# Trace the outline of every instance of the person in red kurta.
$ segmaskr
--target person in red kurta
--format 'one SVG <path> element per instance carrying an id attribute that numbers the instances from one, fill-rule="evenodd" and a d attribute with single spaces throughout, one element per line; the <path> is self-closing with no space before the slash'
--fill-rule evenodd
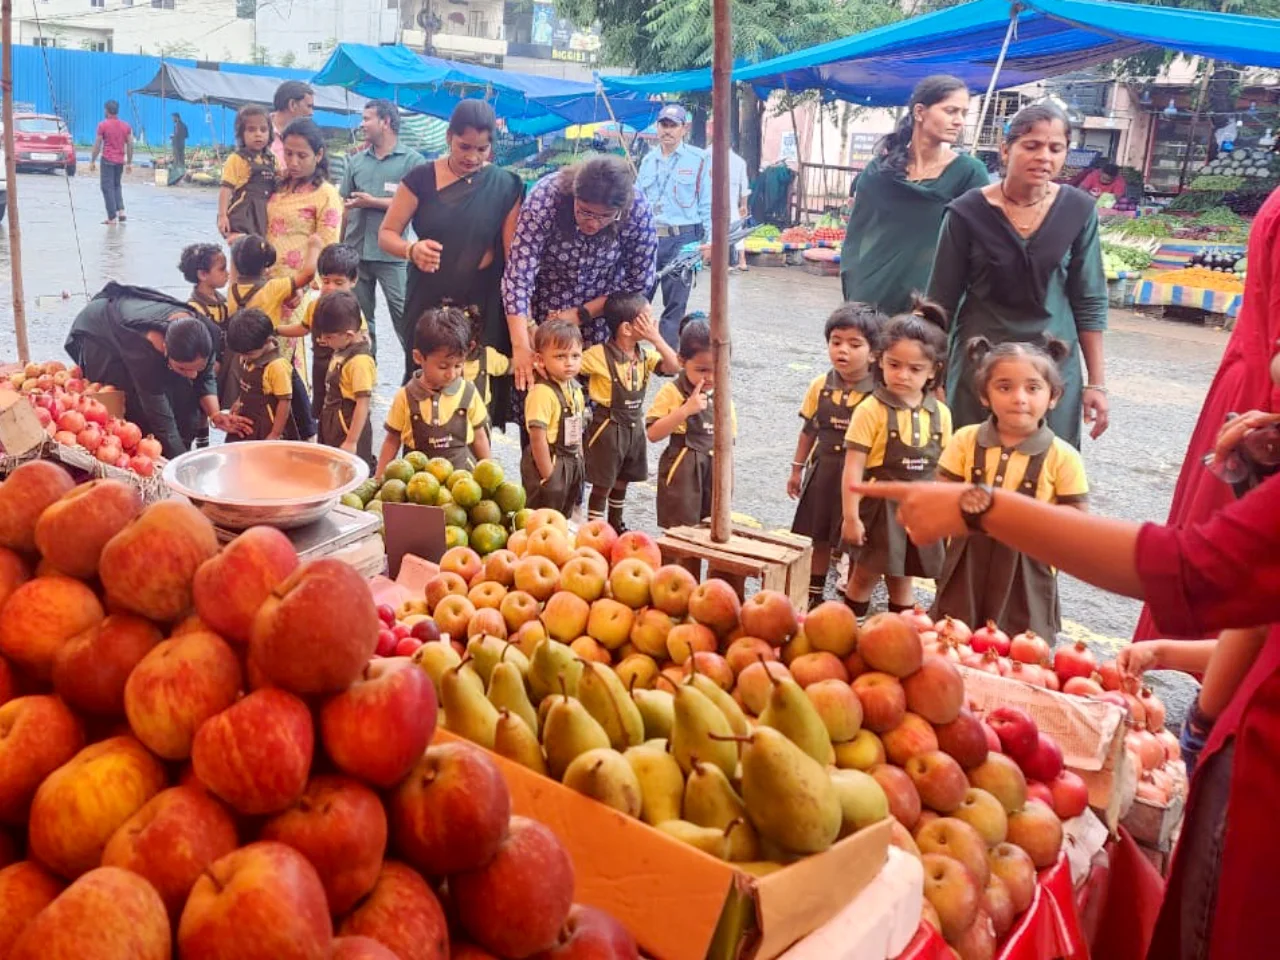
<path id="1" fill-rule="evenodd" d="M 1205 520 L 1232 500 L 1232 490 L 1204 469 L 1201 458 L 1211 449 L 1228 413 L 1257 410 L 1280 413 L 1280 391 L 1271 380 L 1268 370 L 1280 339 L 1280 189 L 1267 199 L 1254 222 L 1248 246 L 1248 270 L 1243 305 L 1194 430 L 1174 494 L 1168 519 L 1169 526 L 1180 526 Z M 1144 607 L 1133 637 L 1135 641 L 1154 639 L 1159 636 L 1148 605 Z"/>

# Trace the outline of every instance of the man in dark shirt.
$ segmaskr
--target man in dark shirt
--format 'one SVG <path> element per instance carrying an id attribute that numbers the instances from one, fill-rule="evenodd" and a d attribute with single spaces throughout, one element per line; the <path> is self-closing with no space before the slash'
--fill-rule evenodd
<path id="1" fill-rule="evenodd" d="M 189 133 L 188 129 L 179 114 L 175 112 L 172 116 L 173 120 L 173 130 L 171 138 L 173 150 L 173 162 L 176 167 L 185 167 L 185 148 Z"/>

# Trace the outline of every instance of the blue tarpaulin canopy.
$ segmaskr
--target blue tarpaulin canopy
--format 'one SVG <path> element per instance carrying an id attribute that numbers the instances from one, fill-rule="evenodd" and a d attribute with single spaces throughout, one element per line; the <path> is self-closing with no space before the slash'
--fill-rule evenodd
<path id="1" fill-rule="evenodd" d="M 486 99 L 513 133 L 536 135 L 575 125 L 612 120 L 602 91 L 594 84 L 506 71 L 420 55 L 403 46 L 377 47 L 341 43 L 312 81 L 319 85 L 343 86 L 363 96 L 390 99 L 406 109 L 447 119 L 460 99 L 474 97 Z M 624 92 L 611 98 L 614 117 L 621 122 L 644 127 L 653 121 L 662 104 L 650 101 L 642 94 Z"/>
<path id="2" fill-rule="evenodd" d="M 1018 18 L 1000 74 L 1000 86 L 1015 86 L 1131 54 L 1151 45 L 1231 62 L 1263 67 L 1280 67 L 1280 20 L 1098 0 L 1024 0 L 1016 6 L 1005 0 L 977 0 L 733 70 L 734 81 L 751 83 L 762 95 L 778 89 L 822 91 L 823 96 L 873 106 L 905 104 L 916 82 L 933 73 L 957 74 L 975 89 L 985 87 L 991 79 L 1012 15 Z M 703 91 L 711 89 L 711 70 L 703 69 L 637 77 L 601 77 L 610 96 Z"/>

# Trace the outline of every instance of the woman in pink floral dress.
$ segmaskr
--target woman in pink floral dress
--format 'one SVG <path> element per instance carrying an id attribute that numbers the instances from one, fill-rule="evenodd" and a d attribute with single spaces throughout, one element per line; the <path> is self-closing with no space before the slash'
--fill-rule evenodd
<path id="1" fill-rule="evenodd" d="M 304 260 L 309 239 L 312 235 L 320 235 L 324 247 L 339 242 L 343 211 L 343 202 L 337 190 L 330 182 L 327 158 L 320 130 L 310 119 L 299 119 L 290 123 L 282 135 L 284 155 L 285 177 L 268 201 L 269 240 L 277 252 L 277 262 L 271 273 L 272 277 L 293 277 Z M 305 380 L 309 369 L 303 339 L 283 340 L 284 350 Z"/>

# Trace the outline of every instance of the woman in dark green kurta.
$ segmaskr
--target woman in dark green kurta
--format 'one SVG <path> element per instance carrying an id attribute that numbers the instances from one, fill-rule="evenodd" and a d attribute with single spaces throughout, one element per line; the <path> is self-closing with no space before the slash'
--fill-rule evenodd
<path id="1" fill-rule="evenodd" d="M 933 76 L 921 81 L 914 89 L 908 110 L 897 130 L 878 143 L 876 156 L 853 183 L 853 208 L 841 255 L 841 279 L 845 300 L 867 303 L 890 315 L 909 311 L 912 294 L 923 290 L 928 280 L 936 241 L 947 204 L 972 188 L 989 183 L 988 173 L 980 161 L 950 149 L 962 132 L 970 95 L 963 81 L 951 76 Z"/>
<path id="2" fill-rule="evenodd" d="M 1007 174 L 1000 183 L 972 191 L 949 205 L 938 243 L 928 295 L 950 314 L 947 398 L 956 428 L 984 421 L 989 415 L 976 394 L 967 344 L 976 335 L 995 342 L 1036 341 L 1047 335 L 1067 342 L 1071 353 L 1062 366 L 1066 390 L 1046 421 L 1063 440 L 1080 447 L 1082 414 L 1095 440 L 1106 429 L 1108 412 L 1102 339 L 1107 319 L 1107 297 L 1094 200 L 1081 190 L 1052 183 L 1064 163 L 1071 130 L 1067 116 L 1050 104 L 1035 104 L 1019 112 L 1012 121 L 1002 151 Z M 1082 376 L 1081 353 L 1089 376 Z"/>

